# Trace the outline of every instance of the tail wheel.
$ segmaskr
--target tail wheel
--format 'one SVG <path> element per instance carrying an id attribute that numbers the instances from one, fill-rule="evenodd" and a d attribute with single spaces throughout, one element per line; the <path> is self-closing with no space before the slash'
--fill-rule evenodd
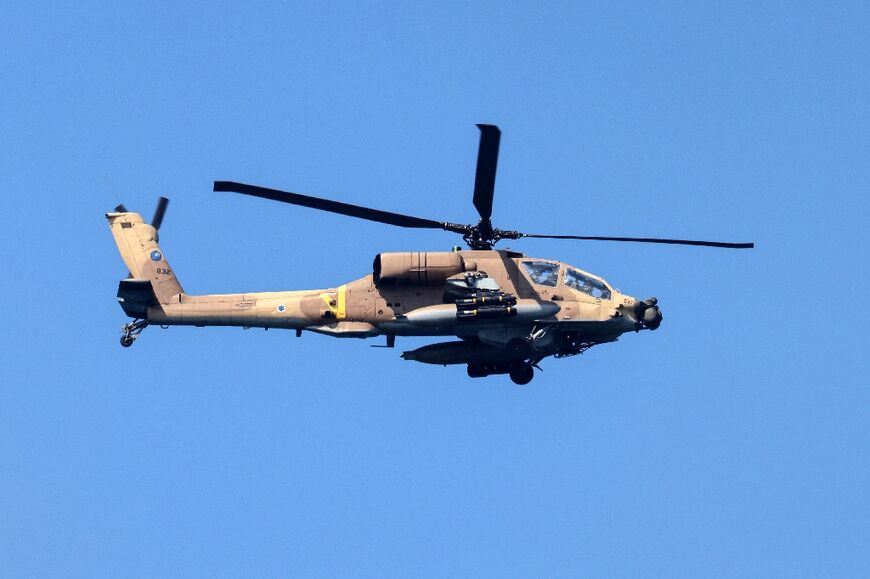
<path id="1" fill-rule="evenodd" d="M 124 348 L 129 347 L 134 343 L 135 339 L 133 336 L 132 336 L 125 335 L 120 338 L 120 343 Z"/>
<path id="2" fill-rule="evenodd" d="M 510 377 L 513 382 L 518 385 L 526 385 L 534 378 L 534 370 L 532 366 L 528 364 L 522 364 L 512 369 L 509 374 Z"/>

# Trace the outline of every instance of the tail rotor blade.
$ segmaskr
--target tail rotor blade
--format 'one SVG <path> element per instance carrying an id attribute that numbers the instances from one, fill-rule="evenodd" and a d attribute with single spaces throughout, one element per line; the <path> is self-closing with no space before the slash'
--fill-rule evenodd
<path id="1" fill-rule="evenodd" d="M 165 215 L 166 210 L 169 203 L 169 199 L 161 196 L 158 201 L 158 202 L 151 224 L 155 229 L 159 230 Z"/>
<path id="2" fill-rule="evenodd" d="M 476 209 L 484 220 L 489 220 L 491 216 L 501 131 L 494 125 L 478 124 L 481 134 L 477 163 L 473 202 Z"/>

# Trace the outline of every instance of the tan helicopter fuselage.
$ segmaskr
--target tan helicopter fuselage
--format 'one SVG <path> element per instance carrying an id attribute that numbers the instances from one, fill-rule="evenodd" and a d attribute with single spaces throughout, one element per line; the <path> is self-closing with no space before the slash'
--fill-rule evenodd
<path id="1" fill-rule="evenodd" d="M 185 294 L 158 244 L 157 232 L 137 213 L 107 213 L 113 236 L 132 277 L 122 281 L 118 299 L 128 315 L 159 325 L 236 326 L 305 330 L 338 337 L 411 336 L 455 336 L 480 339 L 489 344 L 504 344 L 514 338 L 528 336 L 537 327 L 551 327 L 582 334 L 584 340 L 598 343 L 616 340 L 622 333 L 642 329 L 633 312 L 637 299 L 618 292 L 598 277 L 558 261 L 532 258 L 507 250 L 478 250 L 443 252 L 380 253 L 376 258 L 372 274 L 332 288 L 310 290 L 204 295 Z M 452 303 L 445 289 L 484 277 L 511 301 L 509 305 L 476 297 L 480 303 Z M 533 278 L 533 272 L 539 270 L 549 275 L 545 280 Z M 592 292 L 578 285 L 578 279 L 597 288 Z"/>

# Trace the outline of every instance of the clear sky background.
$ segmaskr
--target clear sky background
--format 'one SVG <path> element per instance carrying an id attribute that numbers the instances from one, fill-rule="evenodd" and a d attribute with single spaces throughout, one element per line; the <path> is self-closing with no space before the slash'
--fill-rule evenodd
<path id="1" fill-rule="evenodd" d="M 6 2 L 0 12 L 0 167 L 3 263 L 0 388 L 0 577 L 498 576 L 503 577 L 870 577 L 870 399 L 867 356 L 870 145 L 870 11 L 866 2 L 475 3 L 115 3 Z M 663 325 L 567 360 L 547 360 L 531 385 L 519 388 L 503 376 L 471 381 L 461 366 L 444 368 L 403 361 L 398 355 L 427 341 L 400 338 L 396 350 L 369 348 L 375 342 L 232 328 L 149 328 L 130 350 L 117 344 L 124 315 L 115 302 L 117 283 L 126 273 L 102 215 L 120 201 L 150 219 L 158 195 L 171 197 L 160 244 L 188 293 L 259 291 L 333 286 L 367 274 L 378 251 L 446 250 L 459 239 L 442 232 L 408 231 L 210 190 L 215 179 L 244 181 L 455 222 L 475 221 L 471 197 L 478 139 L 477 122 L 497 123 L 503 131 L 494 213 L 497 226 L 534 232 L 679 237 L 757 242 L 754 251 L 530 240 L 501 244 L 540 257 L 559 259 L 601 275 L 630 295 L 660 297 Z"/>

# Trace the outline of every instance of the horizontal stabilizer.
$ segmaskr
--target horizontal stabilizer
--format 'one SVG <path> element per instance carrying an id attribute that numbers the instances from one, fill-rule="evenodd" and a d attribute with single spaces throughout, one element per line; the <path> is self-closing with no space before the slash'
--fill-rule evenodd
<path id="1" fill-rule="evenodd" d="M 157 304 L 157 299 L 152 285 L 151 280 L 142 278 L 128 278 L 120 281 L 117 297 L 120 304 L 125 313 L 130 317 L 144 319 L 147 317 L 147 307 Z"/>

